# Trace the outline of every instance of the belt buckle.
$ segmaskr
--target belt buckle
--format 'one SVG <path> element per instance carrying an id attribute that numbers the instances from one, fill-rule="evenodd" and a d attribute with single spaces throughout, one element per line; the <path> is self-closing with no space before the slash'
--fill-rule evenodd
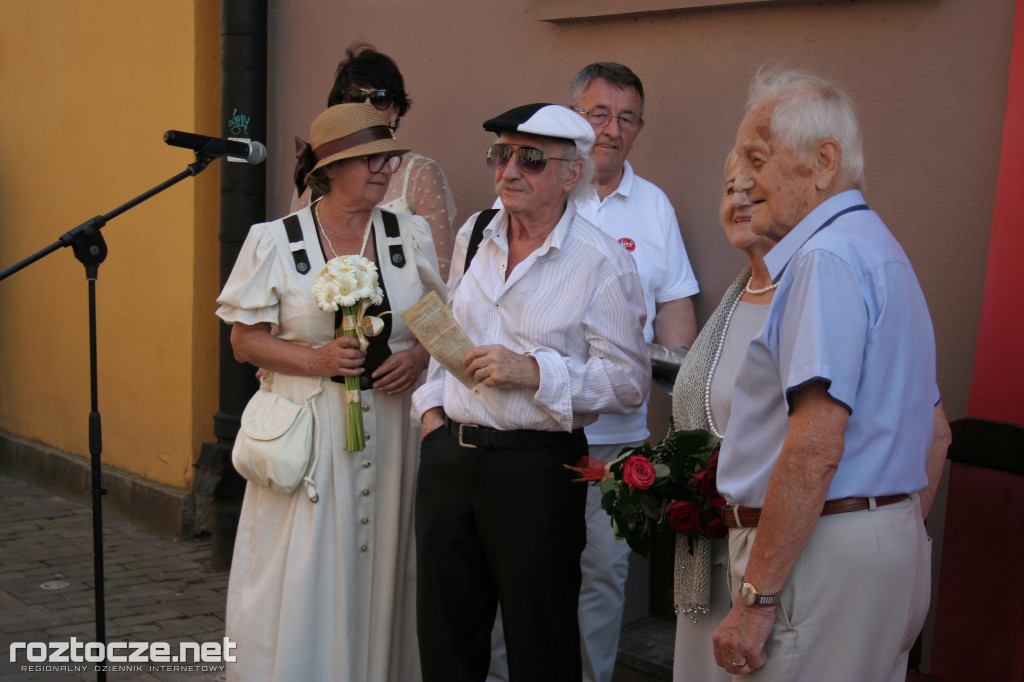
<path id="1" fill-rule="evenodd" d="M 723 506 L 721 512 L 725 521 L 725 518 L 730 518 L 734 521 L 735 525 L 734 527 L 740 528 L 744 527 L 740 519 L 739 512 L 741 505 L 734 503 L 728 503 Z"/>
<path id="2" fill-rule="evenodd" d="M 476 449 L 478 446 L 473 444 L 467 443 L 463 440 L 465 427 L 478 428 L 480 425 L 472 424 L 468 424 L 460 423 L 458 430 L 458 443 L 460 447 Z"/>

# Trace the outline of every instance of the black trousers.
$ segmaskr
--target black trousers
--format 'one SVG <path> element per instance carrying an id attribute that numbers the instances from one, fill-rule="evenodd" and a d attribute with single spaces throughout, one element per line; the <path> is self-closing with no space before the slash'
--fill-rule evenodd
<path id="1" fill-rule="evenodd" d="M 586 542 L 585 514 L 586 484 L 572 482 L 577 475 L 563 466 L 575 464 L 588 450 L 582 430 L 559 437 L 558 442 L 543 448 L 460 448 L 457 437 L 442 426 L 429 434 L 422 441 L 416 499 L 417 581 L 417 616 L 419 645 L 424 682 L 483 682 L 490 663 L 490 634 L 500 600 L 511 682 L 576 682 L 582 678 L 577 614 L 580 583 L 580 556 Z"/>

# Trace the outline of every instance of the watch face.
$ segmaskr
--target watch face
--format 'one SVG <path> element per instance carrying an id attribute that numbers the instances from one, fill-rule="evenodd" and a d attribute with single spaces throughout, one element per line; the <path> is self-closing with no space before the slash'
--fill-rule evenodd
<path id="1" fill-rule="evenodd" d="M 754 606 L 759 595 L 756 589 L 750 584 L 745 582 L 741 584 L 740 592 L 740 596 L 743 602 L 748 606 Z"/>

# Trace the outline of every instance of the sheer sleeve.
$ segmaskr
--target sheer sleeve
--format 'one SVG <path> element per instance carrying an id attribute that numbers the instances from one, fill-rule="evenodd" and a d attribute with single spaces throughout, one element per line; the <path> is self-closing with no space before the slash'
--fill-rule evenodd
<path id="1" fill-rule="evenodd" d="M 425 218 L 430 227 L 442 279 L 446 281 L 451 260 L 454 237 L 452 225 L 456 215 L 456 209 L 452 193 L 444 173 L 435 160 L 420 158 L 413 161 L 414 166 L 408 170 L 410 175 L 406 195 L 406 200 L 413 214 Z"/>
<path id="2" fill-rule="evenodd" d="M 267 224 L 259 224 L 252 227 L 243 245 L 230 275 L 217 301 L 220 306 L 216 313 L 224 322 L 231 324 L 238 322 L 248 325 L 268 322 L 275 326 L 279 323 L 280 293 L 285 287 L 285 277 L 275 243 Z"/>

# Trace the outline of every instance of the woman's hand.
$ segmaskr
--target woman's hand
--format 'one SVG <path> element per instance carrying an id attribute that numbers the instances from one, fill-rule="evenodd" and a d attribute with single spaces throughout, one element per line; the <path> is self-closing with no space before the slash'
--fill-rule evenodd
<path id="1" fill-rule="evenodd" d="M 373 380 L 373 388 L 392 395 L 400 393 L 411 388 L 421 373 L 426 367 L 429 361 L 429 354 L 418 342 L 414 347 L 408 350 L 394 353 L 385 360 L 381 365 L 371 376 Z"/>
<path id="2" fill-rule="evenodd" d="M 342 336 L 314 350 L 309 367 L 309 376 L 334 376 L 338 375 L 351 376 L 359 376 L 364 372 L 363 365 L 365 361 L 365 355 L 358 349 L 359 343 L 356 337 Z"/>

